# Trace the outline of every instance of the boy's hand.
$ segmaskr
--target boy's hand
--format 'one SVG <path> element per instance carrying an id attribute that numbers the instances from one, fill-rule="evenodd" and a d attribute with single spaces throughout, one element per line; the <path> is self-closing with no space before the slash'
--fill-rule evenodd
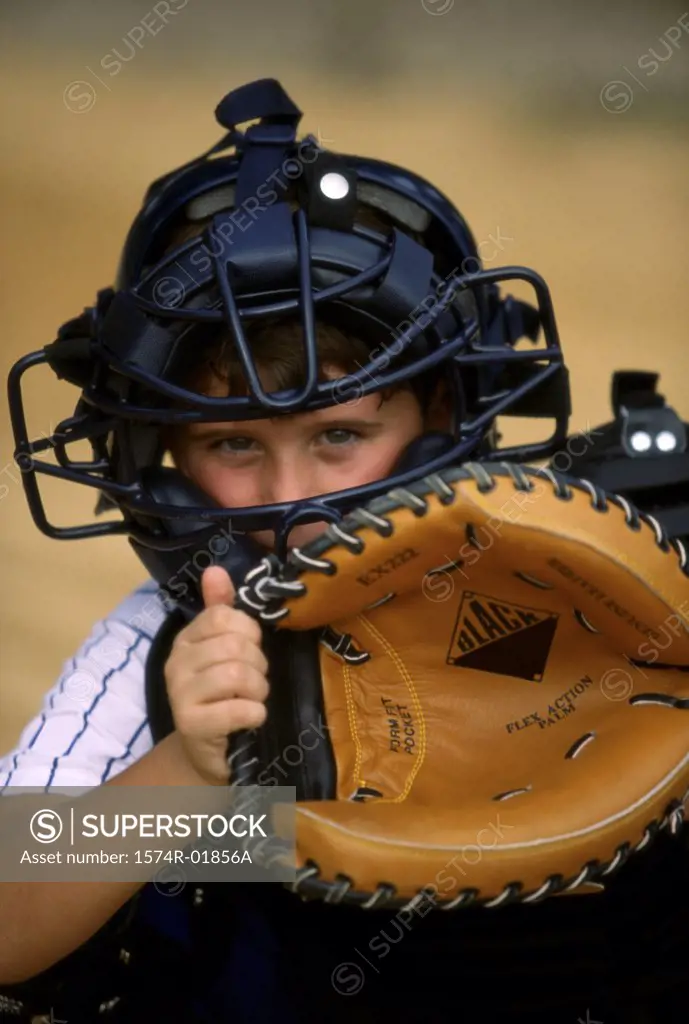
<path id="1" fill-rule="evenodd" d="M 176 727 L 189 760 L 197 772 L 210 784 L 221 785 L 228 783 L 227 748 L 228 734 L 241 729 L 250 729 L 260 726 L 266 718 L 265 702 L 269 691 L 267 679 L 268 662 L 261 649 L 262 632 L 259 624 L 245 613 L 232 607 L 235 591 L 228 573 L 218 565 L 204 570 L 201 583 L 205 609 L 177 635 L 165 667 L 167 690 Z"/>

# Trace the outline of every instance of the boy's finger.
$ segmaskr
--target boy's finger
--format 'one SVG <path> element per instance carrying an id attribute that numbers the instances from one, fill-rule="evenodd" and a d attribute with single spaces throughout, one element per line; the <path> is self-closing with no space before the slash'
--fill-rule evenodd
<path id="1" fill-rule="evenodd" d="M 204 604 L 206 608 L 219 604 L 223 604 L 232 607 L 235 599 L 235 590 L 230 577 L 226 570 L 219 566 L 210 566 L 202 573 L 201 585 Z"/>

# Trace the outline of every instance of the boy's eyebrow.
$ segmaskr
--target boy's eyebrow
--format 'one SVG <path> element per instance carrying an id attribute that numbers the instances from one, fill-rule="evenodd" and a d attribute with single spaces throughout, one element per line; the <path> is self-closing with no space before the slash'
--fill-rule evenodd
<path id="1" fill-rule="evenodd" d="M 356 416 L 344 414 L 336 417 L 330 420 L 322 420 L 314 424 L 326 428 L 331 428 L 338 425 L 345 424 L 353 426 L 366 427 L 372 428 L 383 425 L 381 420 L 366 420 Z"/>
<path id="2" fill-rule="evenodd" d="M 210 425 L 194 424 L 190 432 L 192 437 L 204 439 L 215 435 L 224 435 L 229 432 L 238 433 L 251 429 L 252 421 L 227 421 L 226 423 Z M 382 425 L 382 420 L 365 420 L 352 414 L 344 414 L 330 420 L 322 420 L 313 422 L 310 426 L 318 426 L 324 429 L 334 429 L 338 426 L 343 425 L 356 426 L 364 428 L 376 428 Z M 290 419 L 294 417 L 275 417 L 270 420 L 271 424 L 276 424 L 286 419 Z"/>

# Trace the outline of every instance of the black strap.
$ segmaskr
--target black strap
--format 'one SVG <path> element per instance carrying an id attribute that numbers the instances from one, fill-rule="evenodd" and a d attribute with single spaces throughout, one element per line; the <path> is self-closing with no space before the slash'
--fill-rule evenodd
<path id="1" fill-rule="evenodd" d="M 267 78 L 252 82 L 237 88 L 225 96 L 216 107 L 215 114 L 217 121 L 230 131 L 243 122 L 261 119 L 269 122 L 286 123 L 296 127 L 301 119 L 302 113 L 290 98 L 276 79 Z"/>
<path id="2" fill-rule="evenodd" d="M 166 618 L 153 640 L 147 659 L 145 669 L 145 693 L 148 718 L 154 745 L 158 743 L 173 731 L 175 726 L 164 680 L 164 666 L 169 656 L 176 635 L 188 621 L 180 609 L 175 609 Z"/>

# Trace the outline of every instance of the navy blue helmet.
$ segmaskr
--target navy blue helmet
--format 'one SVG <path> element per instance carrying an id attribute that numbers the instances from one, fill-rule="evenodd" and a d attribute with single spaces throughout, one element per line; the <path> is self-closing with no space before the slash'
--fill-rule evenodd
<path id="1" fill-rule="evenodd" d="M 226 133 L 211 150 L 152 183 L 128 234 L 113 287 L 100 291 L 95 304 L 61 327 L 56 341 L 16 361 L 8 382 L 17 460 L 34 522 L 47 536 L 69 539 L 124 533 L 161 586 L 229 520 L 237 542 L 222 562 L 238 577 L 258 556 L 245 534 L 262 529 L 275 531 L 277 553 L 284 553 L 288 532 L 300 521 L 336 522 L 353 507 L 446 466 L 471 459 L 530 461 L 549 458 L 566 439 L 570 407 L 568 386 L 549 289 L 540 275 L 525 267 L 484 268 L 473 236 L 461 214 L 441 192 L 416 174 L 387 162 L 328 151 L 313 136 L 297 137 L 301 113 L 277 81 L 265 78 L 232 91 L 220 102 L 214 113 Z M 187 423 L 250 420 L 319 409 L 420 377 L 444 377 L 455 409 L 452 433 L 430 433 L 412 444 L 389 476 L 377 482 L 293 503 L 237 509 L 222 508 L 164 459 L 163 428 Z M 249 326 L 265 318 L 299 318 L 306 374 L 300 387 L 273 392 L 263 389 L 250 343 Z M 22 403 L 22 377 L 30 367 L 45 364 L 81 391 L 73 415 L 59 424 L 50 438 L 30 442 Z M 214 398 L 191 389 L 184 372 L 221 330 L 231 338 L 246 381 L 246 394 Z M 43 473 L 94 488 L 98 496 L 96 511 L 119 510 L 120 518 L 67 527 L 54 526 L 48 519 L 37 481 Z M 319 366 L 315 329 L 316 320 L 340 327 L 365 342 L 370 360 L 342 379 L 325 379 Z M 501 448 L 496 417 L 513 415 L 553 421 L 542 441 Z M 500 282 L 523 281 L 533 290 L 532 304 L 501 294 Z M 87 440 L 93 456 L 85 461 L 70 455 L 70 445 Z M 51 447 L 54 461 L 35 458 Z"/>

